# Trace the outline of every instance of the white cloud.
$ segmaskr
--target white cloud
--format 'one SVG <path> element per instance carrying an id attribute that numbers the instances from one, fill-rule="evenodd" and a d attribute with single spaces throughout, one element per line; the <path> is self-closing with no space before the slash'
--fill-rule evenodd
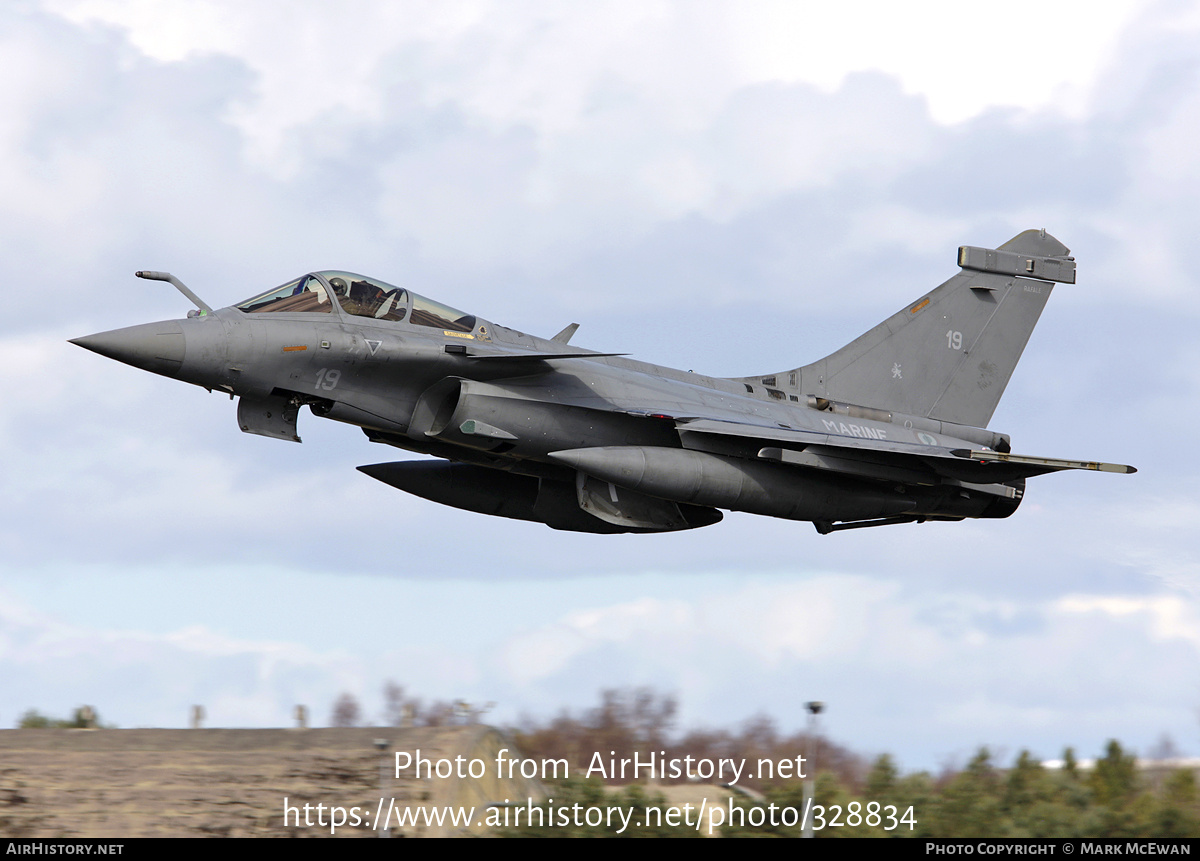
<path id="1" fill-rule="evenodd" d="M 45 5 L 61 18 L 12 15 L 14 52 L 36 45 L 7 113 L 11 134 L 0 138 L 15 236 L 12 251 L 29 245 L 73 280 L 104 266 L 117 247 L 197 261 L 211 277 L 246 259 L 249 274 L 284 279 L 270 260 L 329 255 L 403 267 L 385 274 L 397 281 L 422 257 L 447 275 L 463 269 L 482 282 L 514 267 L 561 282 L 582 265 L 592 268 L 688 218 L 725 226 L 727 237 L 777 224 L 768 247 L 744 240 L 723 254 L 779 260 L 780 280 L 844 269 L 845 256 L 892 243 L 925 253 L 962 240 L 964 229 L 1002 209 L 986 199 L 998 183 L 1024 199 L 1003 213 L 1006 231 L 1054 221 L 1068 230 L 1079 217 L 1052 194 L 1073 162 L 1051 152 L 1051 187 L 1019 150 L 1010 169 L 995 172 L 994 158 L 969 158 L 992 137 L 996 126 L 960 127 L 952 137 L 928 113 L 925 99 L 962 106 L 966 117 L 1005 103 L 1035 112 L 1046 100 L 1029 89 L 1094 78 L 1121 27 L 1136 13 L 1143 34 L 1167 15 L 1124 3 L 1082 17 L 1068 4 L 1020 8 L 1013 19 L 1038 20 L 1037 33 L 1070 32 L 1073 37 L 1033 46 L 1039 62 L 979 60 L 1014 48 L 1007 28 L 992 24 L 987 10 L 928 5 L 924 16 L 869 3 L 828 10 L 787 5 L 602 4 L 581 12 L 550 4 L 354 4 L 351 11 L 313 4 L 151 3 L 63 0 Z M 1099 211 L 1087 219 L 1125 238 L 1141 274 L 1186 272 L 1178 248 L 1183 237 L 1155 231 L 1156 218 L 1123 218 Z M 1013 114 L 1000 130 L 1016 140 L 1034 116 L 1031 140 L 1061 150 L 1079 130 L 1056 112 Z M 1187 106 L 1147 145 L 1166 176 L 1191 151 Z M 844 213 L 855 241 L 832 246 L 806 234 L 801 212 L 832 206 Z M 955 61 L 953 51 L 920 49 L 963 42 L 967 32 L 974 62 Z M 955 213 L 920 198 L 927 193 L 959 195 Z M 253 276 L 228 299 L 262 286 Z M 976 85 L 980 74 L 1015 90 Z M 891 186 L 898 182 L 914 186 L 898 201 Z M 937 84 L 964 89 L 933 98 Z M 668 284 L 658 284 L 663 302 L 675 299 Z M 1147 215 L 1161 196 L 1148 187 Z M 62 236 L 75 240 L 63 259 Z"/>
<path id="2" fill-rule="evenodd" d="M 907 92 L 924 94 L 939 122 L 960 122 L 993 105 L 1071 108 L 1111 58 L 1120 32 L 1146 5 L 1132 0 L 1095 7 L 1084 13 L 1074 3 L 1025 1 L 1007 4 L 1000 18 L 994 7 L 961 4 L 946 0 L 899 5 L 861 0 L 832 6 L 819 4 L 765 3 L 741 7 L 729 23 L 741 44 L 740 59 L 757 75 L 816 83 L 828 91 L 837 87 L 847 72 L 876 69 L 898 77 Z"/>
<path id="3" fill-rule="evenodd" d="M 604 84 L 610 80 L 646 94 L 672 125 L 701 124 L 736 87 L 771 82 L 812 84 L 830 93 L 852 72 L 876 70 L 898 77 L 908 92 L 924 94 L 942 122 L 962 121 L 993 105 L 1058 106 L 1087 87 L 1112 55 L 1119 33 L 1147 7 L 1135 0 L 1107 4 L 1083 14 L 1071 3 L 1010 3 L 1001 22 L 990 8 L 929 0 L 902 8 L 872 0 L 828 6 L 774 2 L 747 4 L 662 2 L 635 4 L 608 2 L 572 10 L 555 3 L 353 3 L 334 11 L 322 3 L 122 2 L 115 0 L 52 0 L 46 5 L 73 22 L 118 26 L 145 55 L 168 62 L 217 52 L 245 61 L 261 78 L 254 101 L 239 106 L 235 119 L 277 151 L 286 130 L 338 107 L 366 116 L 379 116 L 391 78 L 382 73 L 391 57 L 401 55 L 410 71 L 399 79 L 419 86 L 426 104 L 453 102 L 492 122 L 529 124 L 550 135 L 587 124 L 604 105 Z"/>
<path id="4" fill-rule="evenodd" d="M 199 625 L 162 635 L 74 626 L 26 606 L 12 596 L 0 593 L 0 660 L 6 671 L 3 721 L 11 726 L 28 707 L 61 717 L 83 702 L 98 707 L 102 719 L 124 725 L 182 726 L 188 718 L 192 704 L 204 704 L 210 720 L 217 725 L 281 725 L 295 703 L 330 703 L 340 687 L 356 689 L 361 685 L 359 662 L 345 653 L 317 653 L 298 643 L 243 640 L 224 635 Z"/>
<path id="5" fill-rule="evenodd" d="M 706 588 L 694 598 L 642 599 L 573 613 L 509 640 L 504 665 L 507 676 L 533 690 L 578 691 L 577 679 L 585 674 L 592 687 L 628 684 L 632 667 L 637 681 L 677 691 L 684 706 L 685 723 L 704 713 L 729 722 L 748 716 L 746 704 L 757 702 L 775 714 L 798 714 L 803 699 L 816 697 L 831 702 L 830 720 L 847 736 L 888 749 L 919 747 L 928 758 L 935 750 L 970 746 L 978 740 L 1010 745 L 1039 744 L 1047 756 L 1069 743 L 1100 744 L 1105 734 L 1128 733 L 1138 722 L 1127 717 L 1113 723 L 1106 697 L 1135 698 L 1147 712 L 1177 728 L 1192 719 L 1191 695 L 1166 680 L 1190 677 L 1200 662 L 1200 632 L 1194 605 L 1176 595 L 1076 595 L 1043 601 L 985 600 L 959 590 L 936 599 L 875 578 L 829 575 L 799 579 L 785 578 Z M 929 719 L 922 729 L 905 723 L 917 701 Z M 1120 660 L 1106 659 L 1113 641 L 1120 641 Z M 1133 730 L 1143 742 L 1152 731 Z"/>
<path id="6" fill-rule="evenodd" d="M 1195 646 L 1200 646 L 1200 618 L 1194 601 L 1190 602 L 1177 595 L 1159 595 L 1151 597 L 1113 597 L 1072 595 L 1060 599 L 1057 605 L 1058 611 L 1066 613 L 1101 613 L 1114 619 L 1139 620 L 1142 630 L 1156 640 L 1181 639 Z"/>

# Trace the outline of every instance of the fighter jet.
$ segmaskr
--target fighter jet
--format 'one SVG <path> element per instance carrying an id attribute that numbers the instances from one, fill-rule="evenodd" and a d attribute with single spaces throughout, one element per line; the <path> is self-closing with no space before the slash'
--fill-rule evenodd
<path id="1" fill-rule="evenodd" d="M 236 417 L 243 431 L 296 442 L 299 411 L 361 427 L 369 440 L 437 458 L 372 464 L 358 469 L 374 478 L 425 499 L 470 511 L 588 533 L 657 533 L 714 525 L 725 509 L 813 523 L 819 533 L 884 525 L 1008 517 L 1020 506 L 1028 477 L 1068 469 L 1134 473 L 1132 466 L 1012 454 L 1009 436 L 986 428 L 1056 282 L 1075 284 L 1075 262 L 1064 245 L 1043 230 L 1029 230 L 995 249 L 961 246 L 957 273 L 841 349 L 809 365 L 745 378 L 716 378 L 571 346 L 577 323 L 548 339 L 509 329 L 383 281 L 343 271 L 315 271 L 230 307 L 214 310 L 169 273 L 140 271 L 138 277 L 170 282 L 197 306 L 183 319 L 140 325 L 74 339 L 72 343 L 130 365 L 239 398 Z"/>

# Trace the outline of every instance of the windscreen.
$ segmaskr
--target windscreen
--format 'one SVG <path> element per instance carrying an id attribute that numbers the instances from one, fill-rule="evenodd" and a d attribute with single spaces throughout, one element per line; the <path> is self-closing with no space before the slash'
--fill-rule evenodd
<path id="1" fill-rule="evenodd" d="M 325 285 L 313 275 L 306 275 L 275 289 L 262 294 L 235 306 L 246 313 L 290 312 L 307 312 L 330 313 L 332 308 Z"/>

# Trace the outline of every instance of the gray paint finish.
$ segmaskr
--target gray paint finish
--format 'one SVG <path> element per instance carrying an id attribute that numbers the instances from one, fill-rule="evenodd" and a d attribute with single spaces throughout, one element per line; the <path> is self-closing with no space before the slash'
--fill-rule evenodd
<path id="1" fill-rule="evenodd" d="M 1067 469 L 1132 473 L 1132 466 L 1012 455 L 1008 436 L 986 428 L 1056 282 L 1074 284 L 1076 266 L 1066 247 L 1043 231 L 1029 230 L 996 249 L 959 248 L 960 272 L 835 353 L 809 365 L 756 377 L 723 380 L 567 346 L 577 324 L 546 340 L 479 319 L 378 280 L 343 272 L 312 273 L 238 305 L 214 311 L 168 273 L 137 273 L 173 284 L 199 307 L 184 319 L 141 325 L 75 339 L 73 343 L 127 364 L 240 398 L 236 416 L 242 431 L 298 442 L 297 415 L 306 404 L 314 415 L 360 426 L 371 440 L 448 461 L 383 463 L 359 468 L 379 481 L 439 503 L 485 514 L 540 522 L 557 529 L 600 533 L 677 531 L 717 523 L 724 509 L 813 522 L 820 533 L 887 524 L 1009 516 L 1021 502 L 1027 477 Z"/>

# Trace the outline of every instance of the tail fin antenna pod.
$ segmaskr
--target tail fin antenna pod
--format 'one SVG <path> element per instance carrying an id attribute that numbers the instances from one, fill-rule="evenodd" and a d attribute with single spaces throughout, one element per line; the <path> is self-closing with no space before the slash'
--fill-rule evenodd
<path id="1" fill-rule="evenodd" d="M 1075 263 L 1065 245 L 1042 230 L 1027 230 L 995 249 L 960 246 L 957 259 L 962 271 L 838 351 L 817 362 L 777 376 L 797 375 L 796 385 L 806 394 L 976 427 L 987 426 L 1056 282 L 1075 283 Z"/>

